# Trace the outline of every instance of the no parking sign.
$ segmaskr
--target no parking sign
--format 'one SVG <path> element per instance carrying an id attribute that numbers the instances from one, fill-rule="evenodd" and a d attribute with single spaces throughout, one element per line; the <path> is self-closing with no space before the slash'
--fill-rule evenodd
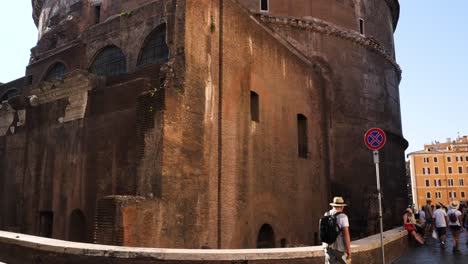
<path id="1" fill-rule="evenodd" d="M 368 148 L 372 150 L 378 150 L 382 148 L 385 145 L 386 141 L 386 136 L 383 130 L 379 128 L 373 128 L 369 130 L 368 130 L 365 135 L 365 143 Z"/>
<path id="2" fill-rule="evenodd" d="M 382 263 L 385 264 L 385 254 L 383 238 L 383 231 L 382 212 L 382 208 L 380 184 L 379 165 L 379 150 L 385 145 L 386 141 L 386 136 L 383 130 L 379 128 L 371 128 L 365 133 L 364 140 L 366 145 L 369 149 L 373 151 L 373 155 L 376 171 L 376 176 L 378 196 L 379 209 L 380 231 L 381 244 L 382 254 Z"/>

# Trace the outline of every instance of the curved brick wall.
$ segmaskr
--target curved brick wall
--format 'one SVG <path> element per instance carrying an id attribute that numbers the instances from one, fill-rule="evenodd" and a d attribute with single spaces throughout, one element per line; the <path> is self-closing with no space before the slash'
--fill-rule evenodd
<path id="1" fill-rule="evenodd" d="M 293 263 L 297 264 L 304 263 L 323 263 L 323 251 L 321 246 L 292 248 L 272 249 L 226 250 L 200 250 L 178 249 L 136 248 L 77 243 L 31 236 L 20 234 L 0 231 L 0 261 L 10 264 L 19 263 L 46 263 L 50 264 L 59 263 L 79 263 L 83 264 L 90 263 L 124 263 L 214 263 Z M 376 235 L 352 242 L 353 258 L 353 263 L 378 263 L 380 259 L 380 236 Z M 386 252 L 386 258 L 389 262 L 399 257 L 405 252 L 408 243 L 407 232 L 401 228 L 397 228 L 384 233 Z"/>

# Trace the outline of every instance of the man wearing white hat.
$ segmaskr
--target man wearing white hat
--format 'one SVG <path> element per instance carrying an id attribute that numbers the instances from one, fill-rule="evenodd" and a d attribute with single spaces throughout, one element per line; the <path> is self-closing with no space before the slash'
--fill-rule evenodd
<path id="1" fill-rule="evenodd" d="M 347 215 L 343 213 L 344 207 L 348 205 L 344 201 L 343 197 L 334 197 L 333 202 L 329 204 L 334 208 L 331 210 L 324 214 L 327 215 L 336 215 L 337 223 L 340 229 L 339 235 L 334 243 L 330 244 L 326 244 L 325 253 L 325 263 L 328 264 L 340 263 L 345 264 L 351 262 L 351 247 L 349 227 L 349 221 Z"/>

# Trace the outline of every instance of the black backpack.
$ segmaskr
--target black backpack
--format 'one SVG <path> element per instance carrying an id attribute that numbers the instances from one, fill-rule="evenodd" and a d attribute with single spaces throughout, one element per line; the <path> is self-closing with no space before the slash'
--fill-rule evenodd
<path id="1" fill-rule="evenodd" d="M 320 219 L 319 226 L 319 233 L 321 241 L 328 244 L 331 244 L 335 242 L 341 230 L 337 222 L 337 216 L 342 213 L 340 212 L 336 213 L 332 215 L 328 212 L 325 216 Z"/>
<path id="2" fill-rule="evenodd" d="M 449 214 L 449 218 L 450 222 L 455 223 L 456 223 L 458 219 L 455 213 L 456 212 L 452 212 Z"/>

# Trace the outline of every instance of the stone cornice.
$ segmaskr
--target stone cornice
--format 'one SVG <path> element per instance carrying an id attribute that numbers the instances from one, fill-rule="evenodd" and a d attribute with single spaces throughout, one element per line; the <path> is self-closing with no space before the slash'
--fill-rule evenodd
<path id="1" fill-rule="evenodd" d="M 322 20 L 314 18 L 305 20 L 287 17 L 278 17 L 260 13 L 254 15 L 261 21 L 268 24 L 273 24 L 294 27 L 314 32 L 339 38 L 362 46 L 368 50 L 373 52 L 381 56 L 394 66 L 398 74 L 399 81 L 401 78 L 401 74 L 402 72 L 400 67 L 396 62 L 391 54 L 383 48 L 379 42 L 374 38 L 361 35 L 354 31 L 346 29 Z"/>
<path id="2" fill-rule="evenodd" d="M 393 27 L 394 31 L 396 30 L 397 26 L 399 20 L 400 10 L 399 0 L 385 0 L 385 1 L 389 7 L 392 15 L 393 23 Z"/>

